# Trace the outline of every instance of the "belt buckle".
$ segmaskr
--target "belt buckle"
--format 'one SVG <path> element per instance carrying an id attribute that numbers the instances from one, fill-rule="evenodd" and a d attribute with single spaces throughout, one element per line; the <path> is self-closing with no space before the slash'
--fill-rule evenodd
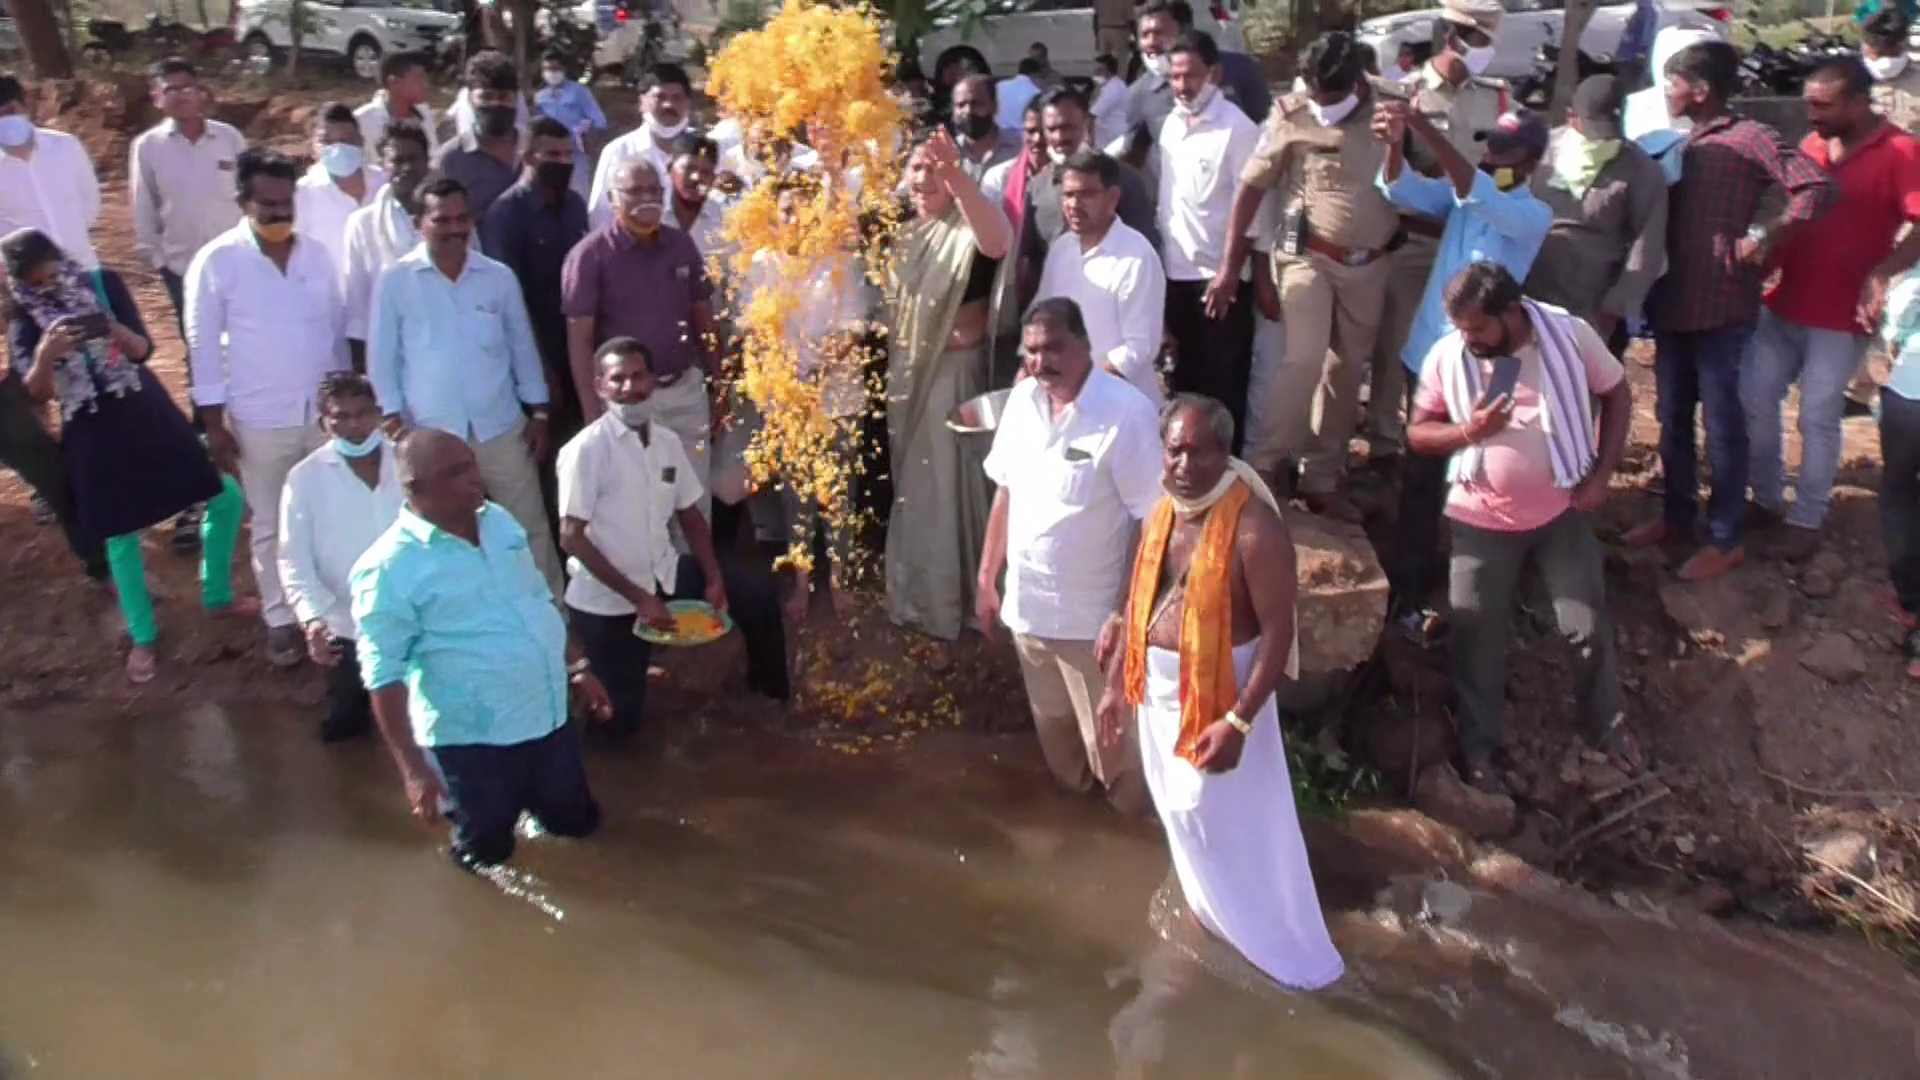
<path id="1" fill-rule="evenodd" d="M 1362 267 L 1371 261 L 1372 252 L 1358 249 L 1348 249 L 1341 260 L 1343 264 L 1351 268 Z"/>

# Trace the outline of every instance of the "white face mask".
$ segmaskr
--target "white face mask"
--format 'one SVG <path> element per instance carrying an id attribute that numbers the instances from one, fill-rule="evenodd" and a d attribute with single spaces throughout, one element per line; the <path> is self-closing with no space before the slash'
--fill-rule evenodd
<path id="1" fill-rule="evenodd" d="M 677 138 L 688 129 L 688 121 L 683 119 L 676 124 L 670 127 L 661 124 L 649 115 L 645 120 L 646 126 L 653 137 L 658 142 L 669 142 Z"/>
<path id="2" fill-rule="evenodd" d="M 1895 78 L 1905 70 L 1909 62 L 1909 57 L 1903 53 L 1895 56 L 1864 58 L 1865 65 L 1875 81 L 1885 81 Z"/>
<path id="3" fill-rule="evenodd" d="M 1164 78 L 1170 73 L 1171 60 L 1169 55 L 1162 54 L 1155 56 L 1142 55 L 1143 68 L 1149 73 L 1157 77 Z"/>
<path id="4" fill-rule="evenodd" d="M 1358 95 L 1350 93 L 1344 100 L 1332 106 L 1322 106 L 1316 101 L 1309 100 L 1308 104 L 1311 113 L 1322 126 L 1330 127 L 1339 124 L 1354 112 L 1358 105 Z"/>
<path id="5" fill-rule="evenodd" d="M 1050 162 L 1056 167 L 1064 165 L 1065 161 L 1075 153 L 1092 149 L 1091 142 L 1083 142 L 1075 152 L 1065 153 L 1054 150 L 1050 145 L 1047 150 L 1047 155 Z"/>
<path id="6" fill-rule="evenodd" d="M 1212 103 L 1219 92 L 1217 85 L 1209 83 L 1193 100 L 1190 104 L 1183 104 L 1176 99 L 1175 106 L 1177 111 L 1187 117 L 1194 117 L 1204 112 Z"/>
<path id="7" fill-rule="evenodd" d="M 1495 55 L 1495 49 L 1493 45 L 1475 48 L 1469 46 L 1462 55 L 1463 61 L 1469 73 L 1476 77 L 1482 75 L 1490 65 Z"/>
<path id="8" fill-rule="evenodd" d="M 551 87 L 557 87 L 563 84 L 566 80 L 566 76 L 563 71 L 553 70 L 543 70 L 542 75 L 545 84 Z"/>

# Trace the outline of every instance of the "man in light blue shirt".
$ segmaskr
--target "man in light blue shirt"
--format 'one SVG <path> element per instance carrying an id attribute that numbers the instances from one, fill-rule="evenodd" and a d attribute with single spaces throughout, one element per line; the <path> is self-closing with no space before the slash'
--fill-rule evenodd
<path id="1" fill-rule="evenodd" d="M 592 155 L 588 151 L 586 136 L 589 132 L 608 130 L 608 122 L 590 89 L 568 75 L 568 59 L 563 51 L 550 47 L 542 55 L 543 86 L 535 93 L 535 108 L 539 113 L 564 125 L 571 135 L 575 153 L 572 187 L 585 199 L 589 196 L 594 167 Z"/>
<path id="2" fill-rule="evenodd" d="M 420 428 L 402 439 L 395 464 L 407 501 L 398 518 L 356 563 L 349 579 L 362 677 L 371 694 L 375 718 L 400 770 L 414 815 L 431 822 L 444 813 L 454 822 L 452 857 L 467 869 L 501 863 L 511 856 L 519 814 L 530 813 L 553 835 L 584 837 L 598 825 L 599 812 L 586 783 L 577 734 L 568 724 L 570 682 L 589 711 L 602 719 L 611 715 L 604 690 L 572 651 L 556 601 L 529 554 L 529 536 L 504 509 L 489 502 L 476 456 L 463 440 L 442 431 Z"/>
<path id="3" fill-rule="evenodd" d="M 366 363 L 391 433 L 413 425 L 457 434 L 471 446 L 492 499 L 512 513 L 529 535 L 535 560 L 556 594 L 563 585 L 552 525 L 541 495 L 536 464 L 548 454 L 548 387 L 519 284 L 510 269 L 470 248 L 473 227 L 466 192 L 457 181 L 442 178 L 423 188 L 418 226 L 423 242 L 381 274 L 376 286 Z"/>
<path id="4" fill-rule="evenodd" d="M 1443 296 L 1447 283 L 1468 264 L 1485 260 L 1503 267 L 1517 280 L 1524 281 L 1552 224 L 1552 209 L 1531 194 L 1528 181 L 1548 145 L 1548 128 L 1529 111 L 1515 110 L 1502 115 L 1485 137 L 1485 152 L 1477 167 L 1455 148 L 1446 134 L 1404 102 L 1384 100 L 1375 106 L 1374 131 L 1389 147 L 1378 183 L 1389 199 L 1408 212 L 1442 218 L 1445 222 L 1432 271 L 1402 354 L 1410 396 L 1431 349 L 1452 331 Z M 1441 618 L 1428 604 L 1438 576 L 1439 527 L 1448 489 L 1446 459 L 1413 454 L 1404 461 L 1394 550 L 1388 556 L 1390 620 L 1402 635 L 1422 646 L 1436 644 L 1442 630 Z M 1405 167 L 1405 141 L 1411 132 L 1440 164 L 1441 177 L 1425 177 Z"/>

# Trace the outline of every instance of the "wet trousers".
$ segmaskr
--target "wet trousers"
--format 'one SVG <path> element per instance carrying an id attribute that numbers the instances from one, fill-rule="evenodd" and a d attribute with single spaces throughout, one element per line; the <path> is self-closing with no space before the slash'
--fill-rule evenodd
<path id="1" fill-rule="evenodd" d="M 515 827 L 522 812 L 531 813 L 548 833 L 566 837 L 584 837 L 597 829 L 601 814 L 587 784 L 578 736 L 571 724 L 564 724 L 547 735 L 518 744 L 435 746 L 429 751 L 442 778 L 450 801 L 453 829 L 451 856 L 464 867 L 491 866 L 507 861 L 515 847 Z"/>

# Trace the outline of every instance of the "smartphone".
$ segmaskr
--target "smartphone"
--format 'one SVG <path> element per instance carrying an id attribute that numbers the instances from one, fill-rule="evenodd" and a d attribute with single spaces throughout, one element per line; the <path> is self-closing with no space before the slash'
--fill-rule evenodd
<path id="1" fill-rule="evenodd" d="M 1518 357 L 1504 356 L 1494 359 L 1492 375 L 1487 384 L 1479 407 L 1484 407 L 1500 398 L 1510 396 L 1516 387 L 1520 368 L 1520 361 Z"/>
<path id="2" fill-rule="evenodd" d="M 109 317 L 103 312 L 71 317 L 61 321 L 83 340 L 96 340 L 108 337 L 110 330 Z"/>

